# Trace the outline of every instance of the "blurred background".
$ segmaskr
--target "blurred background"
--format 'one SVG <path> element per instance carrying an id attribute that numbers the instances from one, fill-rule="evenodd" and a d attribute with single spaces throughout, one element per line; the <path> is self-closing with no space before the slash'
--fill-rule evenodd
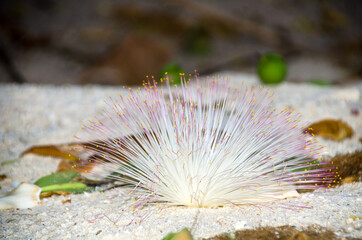
<path id="1" fill-rule="evenodd" d="M 191 74 L 195 69 L 201 74 L 210 74 L 223 71 L 233 71 L 254 73 L 259 58 L 266 52 L 276 52 L 283 56 L 288 64 L 288 81 L 298 82 L 315 81 L 324 81 L 336 84 L 342 84 L 360 80 L 362 75 L 362 0 L 230 0 L 226 1 L 206 0 L 141 0 L 137 1 L 117 0 L 61 0 L 1 0 L 0 8 L 0 82 L 14 83 L 65 84 L 91 84 L 134 85 L 141 84 L 147 74 L 160 77 L 161 72 L 168 68 Z"/>

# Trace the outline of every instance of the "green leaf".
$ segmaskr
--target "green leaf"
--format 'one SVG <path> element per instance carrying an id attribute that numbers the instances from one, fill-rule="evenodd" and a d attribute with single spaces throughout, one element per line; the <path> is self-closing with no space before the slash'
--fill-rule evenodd
<path id="1" fill-rule="evenodd" d="M 301 161 L 303 163 L 294 165 L 290 165 L 287 167 L 296 167 L 300 166 L 300 167 L 300 168 L 295 169 L 290 172 L 298 172 L 307 171 L 315 169 L 318 169 L 322 167 L 319 165 L 319 161 L 314 160 L 311 158 L 306 158 Z M 286 163 L 290 162 L 292 160 L 296 159 L 297 155 L 296 157 L 292 157 L 285 160 Z M 308 166 L 306 164 L 313 164 Z M 303 165 L 301 166 L 299 165 Z"/>
<path id="2" fill-rule="evenodd" d="M 230 239 L 235 239 L 236 235 L 235 232 L 230 232 L 226 234 L 226 238 L 227 237 Z"/>
<path id="3" fill-rule="evenodd" d="M 67 183 L 50 185 L 42 187 L 42 192 L 57 191 L 67 191 L 75 193 L 81 193 L 85 191 L 90 191 L 90 187 L 89 189 L 86 184 L 79 182 L 69 182 L 71 183 Z"/>
<path id="4" fill-rule="evenodd" d="M 308 81 L 311 84 L 316 85 L 322 87 L 330 86 L 332 85 L 331 82 L 325 81 L 327 80 L 319 79 L 312 79 Z"/>
<path id="5" fill-rule="evenodd" d="M 176 235 L 176 233 L 170 233 L 165 237 L 164 236 L 163 240 L 174 240 L 174 238 Z"/>
<path id="6" fill-rule="evenodd" d="M 166 78 L 166 72 L 168 77 L 168 78 L 171 85 L 178 84 L 178 85 L 181 84 L 180 73 L 184 73 L 183 72 L 179 64 L 175 63 L 168 63 L 170 64 L 166 64 L 161 70 L 160 74 L 160 78 Z"/>
<path id="7" fill-rule="evenodd" d="M 67 172 L 60 172 L 48 175 L 41 178 L 37 180 L 34 184 L 42 188 L 49 185 L 61 184 L 68 183 L 74 178 L 78 176 L 80 176 L 80 174 L 76 172 L 69 171 Z"/>
<path id="8" fill-rule="evenodd" d="M 8 160 L 1 163 L 2 166 L 9 164 L 15 163 L 16 162 L 20 160 L 22 158 L 16 158 L 14 159 Z"/>
<path id="9" fill-rule="evenodd" d="M 164 236 L 163 240 L 191 240 L 193 239 L 191 234 L 187 228 L 185 228 L 180 231 L 176 233 L 169 233 L 165 238 Z"/>

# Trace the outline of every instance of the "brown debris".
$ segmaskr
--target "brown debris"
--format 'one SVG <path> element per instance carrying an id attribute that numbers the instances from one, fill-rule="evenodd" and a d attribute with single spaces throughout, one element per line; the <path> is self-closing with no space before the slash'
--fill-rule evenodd
<path id="1" fill-rule="evenodd" d="M 331 185 L 332 186 L 342 185 L 342 184 L 355 182 L 362 181 L 362 150 L 358 150 L 354 152 L 346 154 L 339 154 L 327 160 L 331 163 L 324 166 L 327 168 L 332 168 L 332 170 L 335 174 L 335 179 Z M 312 192 L 313 190 L 297 189 L 298 193 Z"/>
<path id="2" fill-rule="evenodd" d="M 294 227 L 289 225 L 274 227 L 261 227 L 254 229 L 249 229 L 235 232 L 235 240 L 253 239 L 254 240 L 272 240 L 276 239 L 291 240 L 331 240 L 338 239 L 336 235 L 332 231 L 317 225 L 309 226 L 308 228 L 304 228 L 300 231 Z M 206 239 L 208 240 L 231 240 L 226 234 L 222 234 L 217 236 Z"/>
<path id="3" fill-rule="evenodd" d="M 346 154 L 339 154 L 335 156 L 329 160 L 332 164 L 331 166 L 336 168 L 335 172 L 338 172 L 341 183 L 347 183 L 359 181 L 362 181 L 362 150 L 358 150 L 354 152 Z"/>

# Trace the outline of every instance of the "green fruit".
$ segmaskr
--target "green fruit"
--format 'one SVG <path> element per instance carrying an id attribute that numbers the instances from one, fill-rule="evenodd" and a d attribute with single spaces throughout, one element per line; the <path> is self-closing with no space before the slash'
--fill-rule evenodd
<path id="1" fill-rule="evenodd" d="M 281 82 L 285 79 L 287 72 L 287 67 L 286 63 L 283 58 L 279 54 L 273 53 L 267 53 L 260 58 L 257 68 L 257 72 L 260 79 L 263 83 L 268 84 L 276 84 Z"/>
<path id="2" fill-rule="evenodd" d="M 162 69 L 160 73 L 160 78 L 166 78 L 166 72 L 171 85 L 178 84 L 178 85 L 181 84 L 180 75 L 180 73 L 184 73 L 179 65 L 180 64 L 174 63 L 168 63 L 170 64 L 166 64 Z"/>

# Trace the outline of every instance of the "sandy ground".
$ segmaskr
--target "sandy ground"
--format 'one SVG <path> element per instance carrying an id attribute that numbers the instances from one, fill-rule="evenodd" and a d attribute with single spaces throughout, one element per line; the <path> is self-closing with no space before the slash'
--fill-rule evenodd
<path id="1" fill-rule="evenodd" d="M 196 238 L 209 237 L 220 233 L 261 226 L 275 226 L 288 224 L 299 227 L 317 224 L 331 229 L 341 237 L 353 237 L 362 238 L 362 220 L 350 218 L 351 216 L 362 217 L 362 183 L 356 183 L 342 186 L 333 190 L 323 190 L 302 194 L 302 198 L 285 200 L 261 206 L 228 207 L 215 209 L 193 209 L 181 207 L 164 208 L 161 212 L 157 207 L 149 206 L 142 210 L 144 214 L 153 213 L 139 225 L 133 224 L 126 226 L 133 218 L 127 206 L 127 189 L 115 189 L 108 192 L 74 195 L 44 199 L 39 206 L 23 210 L 0 210 L 0 238 L 15 239 L 160 239 L 170 232 L 188 227 Z M 77 133 L 82 122 L 97 113 L 108 95 L 117 95 L 123 87 L 72 86 L 16 85 L 0 84 L 0 162 L 17 158 L 21 152 L 32 145 L 65 143 L 73 141 L 72 136 Z M 320 139 L 321 144 L 326 145 L 331 156 L 340 153 L 352 152 L 362 147 L 358 139 L 362 137 L 362 123 L 361 119 L 362 105 L 361 95 L 362 91 L 362 83 L 347 86 L 329 87 L 320 87 L 303 84 L 284 83 L 273 88 L 277 107 L 292 107 L 302 114 L 304 121 L 312 122 L 327 118 L 343 119 L 356 131 L 354 136 L 341 142 L 336 142 Z M 55 171 L 59 160 L 29 155 L 17 162 L 9 165 L 0 166 L 0 174 L 5 174 L 9 177 L 1 183 L 0 193 L 7 192 L 18 182 L 32 183 L 39 178 Z M 249 83 L 257 83 L 255 76 L 232 73 L 223 73 L 231 78 L 232 84 L 236 86 L 243 80 Z M 298 211 L 285 208 L 293 205 L 313 207 Z M 358 109 L 360 113 L 357 117 L 351 113 L 351 109 Z M 71 199 L 70 203 L 61 203 L 66 199 Z M 111 222 L 118 219 L 116 226 Z"/>

